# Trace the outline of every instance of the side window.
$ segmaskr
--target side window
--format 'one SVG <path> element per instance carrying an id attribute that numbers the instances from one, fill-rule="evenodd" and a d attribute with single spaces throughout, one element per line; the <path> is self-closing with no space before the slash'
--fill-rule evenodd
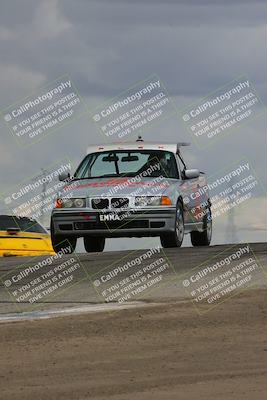
<path id="1" fill-rule="evenodd" d="M 168 177 L 172 178 L 179 179 L 180 175 L 180 173 L 177 167 L 177 162 L 176 164 L 175 156 L 171 153 L 165 153 L 166 166 L 167 172 Z"/>

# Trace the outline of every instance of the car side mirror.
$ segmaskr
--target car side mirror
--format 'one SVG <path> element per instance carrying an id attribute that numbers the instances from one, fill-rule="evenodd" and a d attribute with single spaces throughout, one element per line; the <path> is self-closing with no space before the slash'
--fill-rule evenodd
<path id="1" fill-rule="evenodd" d="M 198 178 L 200 175 L 200 171 L 197 169 L 186 169 L 188 170 L 184 170 L 184 174 L 185 178 L 189 179 Z"/>
<path id="2" fill-rule="evenodd" d="M 66 172 L 64 172 L 58 175 L 59 182 L 60 181 L 66 181 L 70 179 L 70 173 Z"/>

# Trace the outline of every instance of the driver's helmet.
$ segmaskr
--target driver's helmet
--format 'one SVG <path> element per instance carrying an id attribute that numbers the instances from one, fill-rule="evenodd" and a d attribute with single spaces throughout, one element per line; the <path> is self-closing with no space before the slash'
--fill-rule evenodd
<path id="1" fill-rule="evenodd" d="M 160 152 L 161 153 L 150 154 L 148 159 L 147 161 L 147 165 L 149 166 L 153 166 L 159 164 L 159 168 L 158 171 L 164 174 L 166 171 L 167 165 L 167 161 L 164 153 Z"/>

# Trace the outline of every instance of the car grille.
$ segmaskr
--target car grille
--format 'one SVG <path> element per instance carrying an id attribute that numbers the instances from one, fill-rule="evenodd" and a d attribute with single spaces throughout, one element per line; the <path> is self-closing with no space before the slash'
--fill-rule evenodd
<path id="1" fill-rule="evenodd" d="M 114 209 L 114 208 L 118 209 L 123 208 L 128 208 L 129 206 L 129 199 L 127 198 L 123 198 L 118 197 L 114 198 L 111 198 L 110 200 L 107 198 L 96 198 L 92 199 L 92 208 L 98 210 L 108 209 L 110 204 L 110 207 Z"/>
<path id="2" fill-rule="evenodd" d="M 109 207 L 109 200 L 106 198 L 94 198 L 96 199 L 92 199 L 92 208 L 95 209 L 105 209 Z"/>
<path id="3" fill-rule="evenodd" d="M 127 198 L 112 198 L 111 201 L 111 207 L 114 208 L 127 208 L 129 205 L 129 199 Z"/>

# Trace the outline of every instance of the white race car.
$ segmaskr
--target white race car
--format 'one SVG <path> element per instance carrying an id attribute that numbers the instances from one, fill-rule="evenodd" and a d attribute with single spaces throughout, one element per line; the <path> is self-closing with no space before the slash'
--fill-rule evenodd
<path id="1" fill-rule="evenodd" d="M 210 244 L 212 233 L 212 221 L 209 196 L 205 174 L 196 169 L 188 169 L 179 149 L 187 143 L 170 144 L 158 143 L 146 143 L 140 138 L 135 142 L 89 146 L 88 153 L 80 164 L 72 177 L 68 174 L 61 175 L 59 180 L 66 181 L 64 188 L 57 196 L 56 203 L 51 216 L 51 237 L 54 250 L 58 252 L 71 244 L 71 249 L 75 249 L 77 238 L 83 237 L 86 252 L 104 251 L 105 238 L 122 237 L 136 237 L 159 236 L 163 247 L 181 247 L 185 233 L 190 233 L 193 246 L 205 246 Z"/>

